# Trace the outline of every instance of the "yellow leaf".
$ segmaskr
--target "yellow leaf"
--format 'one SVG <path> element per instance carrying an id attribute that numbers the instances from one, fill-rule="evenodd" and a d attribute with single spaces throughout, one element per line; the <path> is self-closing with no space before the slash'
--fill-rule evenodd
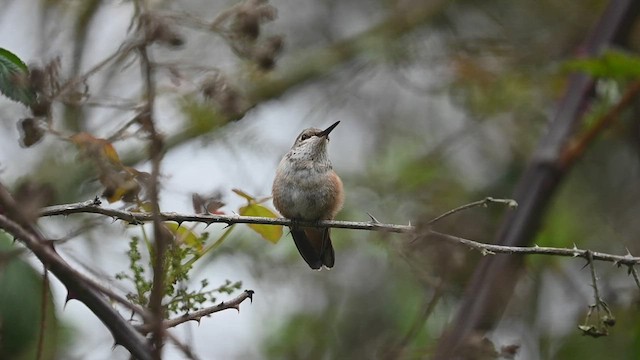
<path id="1" fill-rule="evenodd" d="M 116 164 L 120 164 L 121 162 L 118 154 L 113 145 L 105 140 L 101 140 L 101 141 L 103 152 L 107 159 L 111 161 L 112 163 Z"/>
<path id="2" fill-rule="evenodd" d="M 192 248 L 196 248 L 200 252 L 202 251 L 203 245 L 198 236 L 194 232 L 189 229 L 185 227 L 181 226 L 174 222 L 164 222 L 163 225 L 175 236 L 177 244 L 183 243 Z"/>
<path id="3" fill-rule="evenodd" d="M 241 190 L 236 188 L 235 188 L 231 190 L 238 195 L 246 199 L 250 202 L 252 202 L 255 200 L 252 196 Z"/>
<path id="4" fill-rule="evenodd" d="M 282 236 L 283 232 L 282 226 L 278 225 L 252 224 L 248 224 L 248 226 L 259 234 L 265 239 L 273 243 L 277 243 Z M 276 218 L 278 217 L 274 212 L 262 205 L 253 203 L 240 208 L 239 211 L 240 215 L 245 216 L 265 217 L 270 218 Z"/>
<path id="5" fill-rule="evenodd" d="M 111 143 L 104 139 L 94 137 L 90 134 L 83 132 L 70 136 L 70 140 L 77 146 L 87 153 L 87 155 L 95 161 L 105 159 L 116 165 L 121 165 L 121 161 L 117 152 Z"/>

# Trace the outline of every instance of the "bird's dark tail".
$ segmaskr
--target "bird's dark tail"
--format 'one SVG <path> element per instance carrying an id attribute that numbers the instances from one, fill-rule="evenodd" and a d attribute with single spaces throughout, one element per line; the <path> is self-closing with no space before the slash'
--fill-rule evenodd
<path id="1" fill-rule="evenodd" d="M 291 227 L 291 233 L 299 253 L 312 269 L 320 269 L 323 265 L 328 268 L 333 268 L 335 261 L 335 254 L 332 245 L 329 233 L 330 229 L 326 228 L 322 229 L 305 227 Z"/>

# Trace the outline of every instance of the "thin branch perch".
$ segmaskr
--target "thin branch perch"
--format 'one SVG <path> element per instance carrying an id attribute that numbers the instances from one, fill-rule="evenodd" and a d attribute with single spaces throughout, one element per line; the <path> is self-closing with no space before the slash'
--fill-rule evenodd
<path id="1" fill-rule="evenodd" d="M 409 225 L 386 224 L 372 221 L 364 222 L 324 220 L 316 222 L 295 222 L 297 224 L 314 227 L 325 227 L 398 233 L 414 234 L 419 231 L 418 236 L 434 235 L 444 240 L 480 251 L 484 255 L 502 254 L 547 255 L 569 257 L 586 257 L 589 250 L 577 248 L 534 247 L 522 247 L 487 244 L 472 240 L 438 232 L 431 229 L 417 230 L 415 226 Z M 96 199 L 91 201 L 46 207 L 39 212 L 41 217 L 85 213 L 92 213 L 106 216 L 133 224 L 140 224 L 153 221 L 152 214 L 111 209 L 100 207 L 100 201 Z M 207 224 L 222 223 L 229 225 L 236 224 L 258 224 L 291 226 L 295 221 L 283 218 L 271 218 L 244 216 L 182 214 L 170 212 L 160 212 L 159 217 L 164 221 L 173 221 L 178 223 L 189 222 L 195 222 Z M 640 257 L 636 257 L 629 254 L 619 255 L 591 251 L 594 260 L 611 262 L 617 265 L 624 265 L 631 266 L 640 264 Z M 473 203 L 474 206 L 485 203 L 486 199 Z M 441 215 L 435 219 L 442 219 Z M 509 205 L 512 203 L 504 202 Z"/>

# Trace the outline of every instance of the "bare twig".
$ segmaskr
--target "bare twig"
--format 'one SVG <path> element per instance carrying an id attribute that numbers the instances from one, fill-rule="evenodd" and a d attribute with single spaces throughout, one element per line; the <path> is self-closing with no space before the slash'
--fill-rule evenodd
<path id="1" fill-rule="evenodd" d="M 640 80 L 637 80 L 626 87 L 624 92 L 619 101 L 613 106 L 603 115 L 598 118 L 585 132 L 581 134 L 571 141 L 561 155 L 559 161 L 560 167 L 565 167 L 583 155 L 590 144 L 609 126 L 615 121 L 620 118 L 620 116 L 630 105 L 636 101 L 640 92 Z"/>
<path id="2" fill-rule="evenodd" d="M 638 288 L 640 289 L 640 278 L 637 271 L 633 265 L 629 265 L 629 272 L 631 273 Z"/>
<path id="3" fill-rule="evenodd" d="M 594 304 L 590 305 L 583 324 L 578 326 L 584 335 L 595 337 L 608 336 L 608 328 L 615 325 L 615 319 L 607 303 L 603 301 L 600 296 L 597 281 L 598 280 L 593 260 L 593 253 L 590 251 L 586 251 L 585 256 L 589 267 L 592 280 L 592 286 L 594 290 Z M 596 320 L 595 325 L 590 324 L 589 322 L 594 310 L 596 314 Z M 605 315 L 601 315 L 601 310 L 605 312 Z"/>
<path id="4" fill-rule="evenodd" d="M 487 197 L 487 198 L 458 207 L 448 211 L 427 222 L 427 225 L 431 225 L 440 220 L 451 215 L 464 210 L 478 206 L 487 207 L 489 203 L 496 203 L 505 204 L 511 208 L 517 208 L 517 202 L 512 199 L 496 199 L 491 197 Z"/>
<path id="5" fill-rule="evenodd" d="M 59 98 L 68 92 L 84 82 L 114 60 L 120 60 L 131 54 L 129 53 L 141 45 L 139 40 L 133 40 L 135 41 L 130 41 L 124 44 L 116 51 L 95 65 L 82 75 L 71 79 L 65 84 L 63 84 L 57 92 L 53 96 L 53 98 Z"/>
<path id="6" fill-rule="evenodd" d="M 177 326 L 188 321 L 195 321 L 200 322 L 201 318 L 227 309 L 233 309 L 240 310 L 240 304 L 247 299 L 253 300 L 254 290 L 244 290 L 243 293 L 230 301 L 222 302 L 214 306 L 210 307 L 172 319 L 163 322 L 163 326 L 165 329 Z M 141 333 L 147 333 L 152 329 L 147 324 L 136 327 Z"/>
<path id="7" fill-rule="evenodd" d="M 424 235 L 434 235 L 452 243 L 461 244 L 479 251 L 484 255 L 505 254 L 532 255 L 546 255 L 566 257 L 581 257 L 586 258 L 589 252 L 593 260 L 611 262 L 617 265 L 633 265 L 640 264 L 640 257 L 636 257 L 628 255 L 616 255 L 605 253 L 592 251 L 585 249 L 580 249 L 576 247 L 572 248 L 541 247 L 537 246 L 531 247 L 517 247 L 482 243 L 467 239 L 430 230 Z"/>
<path id="8" fill-rule="evenodd" d="M 593 259 L 593 254 L 591 251 L 587 251 L 585 254 L 589 268 L 590 268 L 590 272 L 592 280 L 592 286 L 594 290 L 594 302 L 595 306 L 602 301 L 599 294 L 599 289 L 597 283 L 598 279 L 597 276 Z"/>

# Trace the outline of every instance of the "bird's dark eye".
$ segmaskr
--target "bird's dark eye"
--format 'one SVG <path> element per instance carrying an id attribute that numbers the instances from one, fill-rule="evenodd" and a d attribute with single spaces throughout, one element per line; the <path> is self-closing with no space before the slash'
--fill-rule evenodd
<path id="1" fill-rule="evenodd" d="M 301 137 L 301 141 L 303 141 L 311 137 L 309 136 L 311 135 L 306 134 L 302 134 Z"/>

